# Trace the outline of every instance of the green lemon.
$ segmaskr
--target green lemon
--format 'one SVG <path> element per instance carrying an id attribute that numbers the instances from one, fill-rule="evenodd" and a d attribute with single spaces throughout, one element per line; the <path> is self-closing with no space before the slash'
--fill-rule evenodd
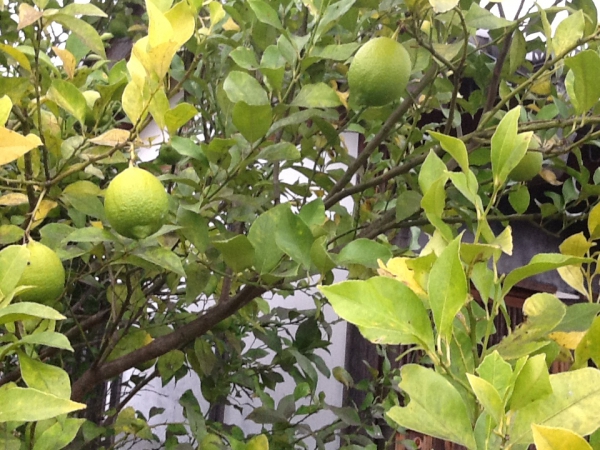
<path id="1" fill-rule="evenodd" d="M 408 83 L 411 71 L 411 63 L 409 55 L 402 45 L 395 40 L 385 37 L 380 37 L 371 40 L 364 44 L 355 55 L 348 72 L 348 82 L 350 90 L 350 96 L 359 104 L 366 106 L 382 106 L 400 98 L 404 92 Z"/>
<path id="2" fill-rule="evenodd" d="M 528 151 L 519 163 L 509 174 L 509 178 L 514 181 L 528 181 L 534 178 L 541 171 L 543 159 L 542 153 Z"/>
<path id="3" fill-rule="evenodd" d="M 38 242 L 30 241 L 27 245 L 30 255 L 29 261 L 18 283 L 18 286 L 33 286 L 33 288 L 18 295 L 23 301 L 50 304 L 59 298 L 63 291 L 65 283 L 65 271 L 61 261 L 56 253 L 48 247 Z"/>
<path id="4" fill-rule="evenodd" d="M 113 229 L 123 236 L 135 239 L 142 239 L 158 231 L 165 222 L 168 211 L 168 196 L 161 182 L 148 171 L 135 167 L 130 167 L 115 177 L 111 182 L 106 191 L 104 206 L 107 219 Z"/>
<path id="5" fill-rule="evenodd" d="M 161 145 L 158 156 L 159 162 L 169 165 L 175 165 L 181 160 L 181 156 L 170 144 L 166 143 Z"/>

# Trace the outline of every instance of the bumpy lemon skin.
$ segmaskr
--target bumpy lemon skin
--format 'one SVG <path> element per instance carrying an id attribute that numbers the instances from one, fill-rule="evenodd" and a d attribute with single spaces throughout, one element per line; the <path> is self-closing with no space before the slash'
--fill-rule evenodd
<path id="1" fill-rule="evenodd" d="M 528 181 L 532 179 L 537 175 L 538 175 L 542 168 L 543 156 L 540 152 L 534 152 L 528 151 L 519 163 L 509 174 L 509 179 L 516 181 Z"/>
<path id="2" fill-rule="evenodd" d="M 48 305 L 54 303 L 61 295 L 63 291 L 65 283 L 65 271 L 61 261 L 57 254 L 50 248 L 36 241 L 30 241 L 27 245 L 30 255 L 29 261 L 18 283 L 18 286 L 34 286 L 33 288 L 18 295 L 21 301 L 41 303 Z"/>
<path id="3" fill-rule="evenodd" d="M 402 45 L 395 40 L 385 37 L 380 37 L 371 40 L 364 44 L 356 53 L 348 71 L 348 82 L 350 90 L 350 95 L 358 104 L 366 106 L 383 106 L 400 98 L 404 92 L 409 81 L 411 70 L 411 62 L 409 54 Z"/>
<path id="4" fill-rule="evenodd" d="M 142 239 L 158 231 L 164 223 L 168 212 L 168 196 L 161 182 L 148 171 L 135 167 L 130 167 L 115 177 L 111 182 L 106 190 L 104 206 L 106 218 L 113 229 L 123 236 L 133 239 Z"/>

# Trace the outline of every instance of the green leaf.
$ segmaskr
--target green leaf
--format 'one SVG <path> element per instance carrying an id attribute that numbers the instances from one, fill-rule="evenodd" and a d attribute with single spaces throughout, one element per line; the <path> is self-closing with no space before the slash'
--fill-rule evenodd
<path id="1" fill-rule="evenodd" d="M 552 40 L 554 55 L 559 55 L 566 51 L 572 49 L 583 36 L 585 25 L 585 21 L 583 11 L 578 10 L 559 23 L 556 29 L 555 34 Z"/>
<path id="2" fill-rule="evenodd" d="M 511 421 L 511 426 L 507 434 L 510 438 L 509 444 L 522 446 L 534 442 L 530 425 L 534 424 L 551 427 L 561 427 L 583 436 L 590 434 L 600 427 L 600 370 L 593 368 L 585 368 L 568 372 L 550 375 L 550 381 L 552 388 L 552 394 L 542 399 L 532 403 L 518 410 Z"/>
<path id="3" fill-rule="evenodd" d="M 149 344 L 152 340 L 151 336 L 146 331 L 136 327 L 131 327 L 123 337 L 122 335 L 106 359 L 107 362 L 115 360 Z"/>
<path id="4" fill-rule="evenodd" d="M 280 142 L 275 144 L 264 147 L 260 152 L 256 158 L 260 160 L 265 160 L 269 162 L 280 161 L 295 161 L 301 159 L 301 154 L 297 147 L 292 144 L 288 142 Z"/>
<path id="5" fill-rule="evenodd" d="M 465 21 L 468 26 L 472 28 L 479 29 L 492 30 L 512 26 L 514 22 L 503 18 L 496 15 L 475 3 L 472 3 L 469 9 L 465 15 Z"/>
<path id="6" fill-rule="evenodd" d="M 589 259 L 551 253 L 549 254 L 541 253 L 534 256 L 527 265 L 516 268 L 507 275 L 504 281 L 502 290 L 503 294 L 508 293 L 516 284 L 525 279 L 541 273 L 557 269 L 564 266 L 581 264 L 585 262 L 589 262 Z"/>
<path id="7" fill-rule="evenodd" d="M 456 161 L 465 173 L 469 171 L 469 161 L 466 147 L 463 141 L 454 137 L 445 135 L 441 133 L 430 131 L 429 134 L 440 142 L 442 148 Z"/>
<path id="8" fill-rule="evenodd" d="M 469 449 L 474 450 L 476 446 L 471 424 L 466 406 L 460 394 L 454 386 L 441 375 L 430 369 L 414 364 L 403 365 L 401 372 L 401 380 L 399 387 L 408 394 L 410 400 L 407 406 L 403 407 L 395 406 L 388 411 L 387 416 L 403 427 L 420 432 L 424 434 L 463 445 Z"/>
<path id="9" fill-rule="evenodd" d="M 64 448 L 74 440 L 80 428 L 86 419 L 67 418 L 67 419 L 58 421 L 45 430 L 43 432 L 36 440 L 33 450 L 59 450 Z"/>
<path id="10" fill-rule="evenodd" d="M 315 227 L 322 225 L 326 222 L 327 218 L 325 212 L 325 208 L 323 200 L 321 198 L 317 198 L 303 206 L 299 212 L 299 216 L 310 228 Z"/>
<path id="11" fill-rule="evenodd" d="M 0 422 L 14 421 L 33 422 L 52 418 L 61 415 L 86 408 L 85 404 L 78 403 L 30 388 L 9 387 L 0 390 Z"/>
<path id="12" fill-rule="evenodd" d="M 68 374 L 62 369 L 58 367 L 49 365 L 33 359 L 28 356 L 23 352 L 18 352 L 21 375 L 28 387 L 64 399 L 69 399 L 71 395 L 70 379 Z"/>
<path id="13" fill-rule="evenodd" d="M 293 106 L 298 106 L 308 108 L 333 108 L 342 105 L 341 101 L 334 89 L 333 89 L 325 83 L 319 82 L 320 83 L 304 85 L 298 94 L 294 99 L 292 103 Z"/>
<path id="14" fill-rule="evenodd" d="M 63 243 L 72 242 L 89 242 L 93 243 L 108 242 L 113 242 L 117 241 L 116 237 L 111 233 L 107 230 L 99 228 L 93 227 L 86 227 L 77 229 L 68 235 L 63 241 Z"/>
<path id="15" fill-rule="evenodd" d="M 137 256 L 147 261 L 179 275 L 185 278 L 185 272 L 182 265 L 181 259 L 173 252 L 163 247 L 156 247 L 154 248 L 144 248 L 139 251 L 136 251 Z"/>
<path id="16" fill-rule="evenodd" d="M 256 56 L 255 52 L 250 48 L 242 47 L 240 46 L 231 51 L 229 55 L 237 65 L 244 69 L 249 70 L 253 70 L 257 69 L 259 65 Z"/>
<path id="17" fill-rule="evenodd" d="M 35 318 L 55 320 L 62 320 L 66 318 L 53 308 L 36 303 L 26 302 L 22 302 L 18 303 L 12 304 L 0 310 L 0 325 L 11 322 Z"/>
<path id="18" fill-rule="evenodd" d="M 594 303 L 578 303 L 567 306 L 566 313 L 561 322 L 552 332 L 574 332 L 587 331 L 591 326 L 597 315 L 600 311 L 600 304 Z"/>
<path id="19" fill-rule="evenodd" d="M 530 194 L 528 189 L 526 185 L 520 184 L 516 190 L 511 190 L 509 194 L 509 202 L 512 207 L 516 212 L 520 214 L 524 214 L 527 210 L 530 204 Z"/>
<path id="20" fill-rule="evenodd" d="M 189 103 L 181 102 L 173 108 L 165 112 L 164 119 L 167 129 L 170 135 L 175 135 L 178 129 L 186 124 L 195 117 L 198 113 L 197 109 Z"/>
<path id="21" fill-rule="evenodd" d="M 221 241 L 213 241 L 213 245 L 221 252 L 223 259 L 228 266 L 232 268 L 235 273 L 239 273 L 252 266 L 254 259 L 254 248 L 248 238 L 244 235 L 238 235 L 230 239 Z"/>
<path id="22" fill-rule="evenodd" d="M 105 59 L 106 59 L 106 55 L 103 42 L 95 28 L 86 22 L 80 19 L 64 14 L 56 14 L 51 17 L 52 20 L 71 30 L 75 34 L 95 53 Z"/>
<path id="23" fill-rule="evenodd" d="M 73 349 L 67 337 L 63 334 L 51 331 L 45 331 L 43 332 L 39 332 L 25 336 L 20 339 L 19 343 L 24 344 L 28 344 L 43 345 L 47 346 L 66 350 L 73 351 Z"/>
<path id="24" fill-rule="evenodd" d="M 0 251 L 0 296 L 5 297 L 15 289 L 29 261 L 29 251 L 26 246 L 16 245 L 11 245 Z"/>
<path id="25" fill-rule="evenodd" d="M 281 250 L 295 261 L 301 264 L 306 268 L 310 268 L 311 262 L 311 258 L 310 254 L 312 245 L 314 240 L 311 230 L 302 220 L 299 216 L 295 215 L 288 207 L 287 213 L 282 214 L 281 219 L 278 225 L 275 236 L 275 243 Z"/>
<path id="26" fill-rule="evenodd" d="M 349 243 L 341 250 L 336 259 L 337 263 L 341 265 L 358 264 L 362 265 L 366 267 L 377 268 L 378 266 L 378 260 L 382 260 L 385 264 L 392 256 L 390 249 L 384 245 L 369 239 L 359 238 Z"/>
<path id="27" fill-rule="evenodd" d="M 180 350 L 172 350 L 167 353 L 163 355 L 158 358 L 157 368 L 160 374 L 163 381 L 170 379 L 183 365 L 185 360 L 185 354 Z"/>
<path id="28" fill-rule="evenodd" d="M 423 303 L 409 287 L 397 280 L 386 277 L 374 277 L 365 281 L 347 281 L 329 286 L 320 286 L 319 290 L 325 295 L 338 315 L 349 322 L 355 324 L 366 338 L 373 342 L 392 345 L 403 344 L 418 344 L 428 350 L 434 348 L 433 333 L 430 320 Z"/>
<path id="29" fill-rule="evenodd" d="M 223 87 L 229 99 L 232 103 L 244 102 L 249 105 L 253 105 L 257 106 L 264 105 L 269 105 L 269 100 L 265 91 L 258 81 L 253 77 L 245 72 L 237 71 L 231 71 L 228 75 L 224 82 Z"/>
<path id="30" fill-rule="evenodd" d="M 544 353 L 529 358 L 516 379 L 513 392 L 510 401 L 510 409 L 514 411 L 519 409 L 552 393 L 552 388 L 550 382 L 550 378 Z"/>
<path id="31" fill-rule="evenodd" d="M 208 164 L 207 158 L 204 154 L 201 147 L 194 142 L 190 139 L 177 136 L 173 136 L 171 139 L 171 146 L 181 155 L 190 157 L 194 159 Z"/>
<path id="32" fill-rule="evenodd" d="M 430 150 L 419 172 L 418 180 L 419 186 L 423 194 L 427 193 L 433 184 L 443 177 L 446 171 L 446 166 L 433 150 Z"/>
<path id="33" fill-rule="evenodd" d="M 502 437 L 498 434 L 494 432 L 496 425 L 491 417 L 484 410 L 478 418 L 474 430 L 474 434 L 477 445 L 477 450 L 495 450 L 502 447 Z"/>
<path id="34" fill-rule="evenodd" d="M 564 449 L 575 450 L 592 450 L 592 448 L 588 442 L 582 437 L 567 429 L 556 427 L 548 427 L 532 424 L 532 429 L 534 441 L 537 450 L 560 450 Z"/>
<path id="35" fill-rule="evenodd" d="M 340 0 L 333 3 L 329 3 L 319 21 L 314 42 L 318 42 L 320 37 L 330 29 L 335 23 L 340 18 L 349 11 L 356 1 L 357 0 Z"/>
<path id="36" fill-rule="evenodd" d="M 493 385 L 487 381 L 470 373 L 465 373 L 479 403 L 483 406 L 485 411 L 492 417 L 496 424 L 500 424 L 504 414 L 504 404 L 500 395 Z"/>
<path id="37" fill-rule="evenodd" d="M 207 248 L 209 244 L 209 238 L 208 225 L 206 219 L 199 214 L 195 213 L 184 208 L 181 207 L 178 209 L 176 221 L 178 225 L 182 226 L 181 231 L 187 240 L 189 240 L 199 252 L 204 252 Z"/>
<path id="38" fill-rule="evenodd" d="M 523 323 L 512 333 L 503 339 L 495 348 L 504 359 L 517 359 L 541 348 L 547 345 L 547 335 L 560 323 L 566 312 L 566 307 L 556 296 L 545 293 L 538 293 L 528 298 L 523 305 L 523 312 L 527 317 L 527 321 Z"/>
<path id="39" fill-rule="evenodd" d="M 334 44 L 323 47 L 313 47 L 310 54 L 310 57 L 332 60 L 337 61 L 345 61 L 350 58 L 355 51 L 360 47 L 360 44 L 352 42 L 353 43 L 338 44 Z"/>
<path id="40" fill-rule="evenodd" d="M 76 118 L 82 125 L 83 123 L 84 125 L 87 105 L 85 98 L 81 92 L 77 88 L 74 84 L 66 81 L 54 79 L 47 93 L 47 97 Z"/>
<path id="41" fill-rule="evenodd" d="M 268 273 L 276 267 L 284 253 L 279 247 L 273 244 L 273 238 L 276 234 L 279 223 L 283 220 L 289 209 L 288 205 L 282 204 L 271 209 L 260 215 L 252 224 L 248 233 L 248 238 L 255 250 L 254 266 L 259 273 L 264 274 Z"/>
<path id="42" fill-rule="evenodd" d="M 310 253 L 311 261 L 319 271 L 321 274 L 325 274 L 335 268 L 336 264 L 333 260 L 331 256 L 327 251 L 325 246 L 327 241 L 327 236 L 321 236 L 314 241 L 311 247 Z"/>
<path id="43" fill-rule="evenodd" d="M 234 105 L 232 116 L 233 123 L 248 142 L 253 143 L 260 139 L 264 138 L 272 123 L 273 115 L 271 105 L 249 105 L 244 102 L 239 102 Z"/>
<path id="44" fill-rule="evenodd" d="M 570 68 L 574 76 L 573 87 L 576 100 L 575 104 L 577 113 L 581 114 L 594 107 L 600 98 L 600 86 L 597 82 L 596 74 L 600 72 L 600 57 L 597 52 L 590 50 L 585 50 L 573 56 L 565 59 L 565 65 Z"/>
<path id="45" fill-rule="evenodd" d="M 248 4 L 255 14 L 259 21 L 280 30 L 283 28 L 282 24 L 278 16 L 276 11 L 266 2 L 262 0 L 248 0 Z"/>
<path id="46" fill-rule="evenodd" d="M 508 362 L 504 361 L 497 351 L 494 351 L 487 355 L 477 369 L 477 372 L 481 378 L 490 383 L 497 391 L 503 398 L 505 394 L 511 386 L 512 382 L 513 371 L 511 366 Z"/>
<path id="47" fill-rule="evenodd" d="M 421 210 L 421 205 L 422 197 L 417 191 L 407 190 L 398 195 L 396 202 L 396 221 L 401 222 L 417 213 Z"/>
<path id="48" fill-rule="evenodd" d="M 517 134 L 519 117 L 522 108 L 518 106 L 511 110 L 504 116 L 493 135 L 491 142 L 491 154 L 492 170 L 494 178 L 494 185 L 498 187 L 504 184 L 509 174 L 518 164 L 525 155 L 532 133 Z"/>
<path id="49" fill-rule="evenodd" d="M 446 176 L 443 176 L 434 182 L 424 195 L 421 202 L 421 206 L 425 212 L 426 216 L 429 221 L 443 236 L 447 241 L 451 241 L 453 238 L 453 232 L 451 227 L 442 220 L 446 202 L 446 194 L 445 185 L 447 180 Z"/>
<path id="50" fill-rule="evenodd" d="M 459 236 L 450 243 L 443 251 L 432 267 L 428 282 L 429 301 L 438 333 L 445 339 L 449 341 L 451 337 L 454 318 L 465 304 L 467 300 L 468 288 L 466 277 L 460 258 L 460 241 L 461 237 Z"/>
<path id="51" fill-rule="evenodd" d="M 60 13 L 73 16 L 78 15 L 82 15 L 100 17 L 108 17 L 106 13 L 95 5 L 90 4 L 72 3 L 60 9 Z"/>
<path id="52" fill-rule="evenodd" d="M 19 227 L 15 225 L 0 225 L 0 245 L 5 245 L 14 243 L 22 239 L 24 235 L 24 230 Z"/>

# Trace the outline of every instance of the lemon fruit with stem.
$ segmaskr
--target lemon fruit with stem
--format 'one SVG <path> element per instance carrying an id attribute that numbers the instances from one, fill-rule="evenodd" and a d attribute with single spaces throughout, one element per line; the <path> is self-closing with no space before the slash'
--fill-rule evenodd
<path id="1" fill-rule="evenodd" d="M 31 288 L 19 294 L 20 299 L 27 302 L 33 302 L 47 304 L 52 304 L 60 297 L 63 291 L 65 283 L 65 271 L 61 261 L 56 252 L 45 245 L 35 241 L 31 240 L 26 246 L 29 251 L 30 255 L 29 261 L 18 283 L 18 286 L 31 286 Z"/>
<path id="2" fill-rule="evenodd" d="M 114 178 L 109 185 L 106 191 L 104 205 L 106 218 L 113 229 L 123 236 L 133 239 L 142 239 L 158 231 L 165 222 L 169 207 L 168 195 L 164 187 L 157 177 L 145 170 L 137 167 L 129 167 Z"/>
<path id="3" fill-rule="evenodd" d="M 409 81 L 411 70 L 411 62 L 409 54 L 401 44 L 394 39 L 386 37 L 378 37 L 367 42 L 356 53 L 348 71 L 348 83 L 350 90 L 350 96 L 361 106 L 383 106 L 400 98 L 404 92 Z"/>

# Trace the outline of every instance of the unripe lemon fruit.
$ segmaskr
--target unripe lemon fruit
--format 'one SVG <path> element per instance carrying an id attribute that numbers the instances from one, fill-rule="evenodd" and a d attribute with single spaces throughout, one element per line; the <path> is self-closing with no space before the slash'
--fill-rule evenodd
<path id="1" fill-rule="evenodd" d="M 106 217 L 113 229 L 123 236 L 135 239 L 142 239 L 158 231 L 164 223 L 168 212 L 168 196 L 161 182 L 148 171 L 135 167 L 130 167 L 115 177 L 111 182 L 106 191 L 104 204 Z"/>
<path id="2" fill-rule="evenodd" d="M 61 261 L 56 253 L 48 247 L 38 242 L 30 241 L 27 245 L 30 255 L 29 261 L 18 283 L 18 286 L 34 286 L 33 288 L 18 295 L 23 301 L 50 304 L 59 298 L 63 291 L 65 283 L 65 271 Z"/>
<path id="3" fill-rule="evenodd" d="M 536 152 L 528 151 L 515 168 L 509 173 L 509 178 L 514 181 L 528 181 L 532 179 L 537 175 L 538 175 L 542 168 L 543 156 L 541 152 Z"/>
<path id="4" fill-rule="evenodd" d="M 411 71 L 411 61 L 408 53 L 402 45 L 392 38 L 380 37 L 371 40 L 363 45 L 355 55 L 348 72 L 348 82 L 350 90 L 350 96 L 359 104 L 366 106 L 382 106 L 400 98 L 405 90 L 408 83 Z"/>

